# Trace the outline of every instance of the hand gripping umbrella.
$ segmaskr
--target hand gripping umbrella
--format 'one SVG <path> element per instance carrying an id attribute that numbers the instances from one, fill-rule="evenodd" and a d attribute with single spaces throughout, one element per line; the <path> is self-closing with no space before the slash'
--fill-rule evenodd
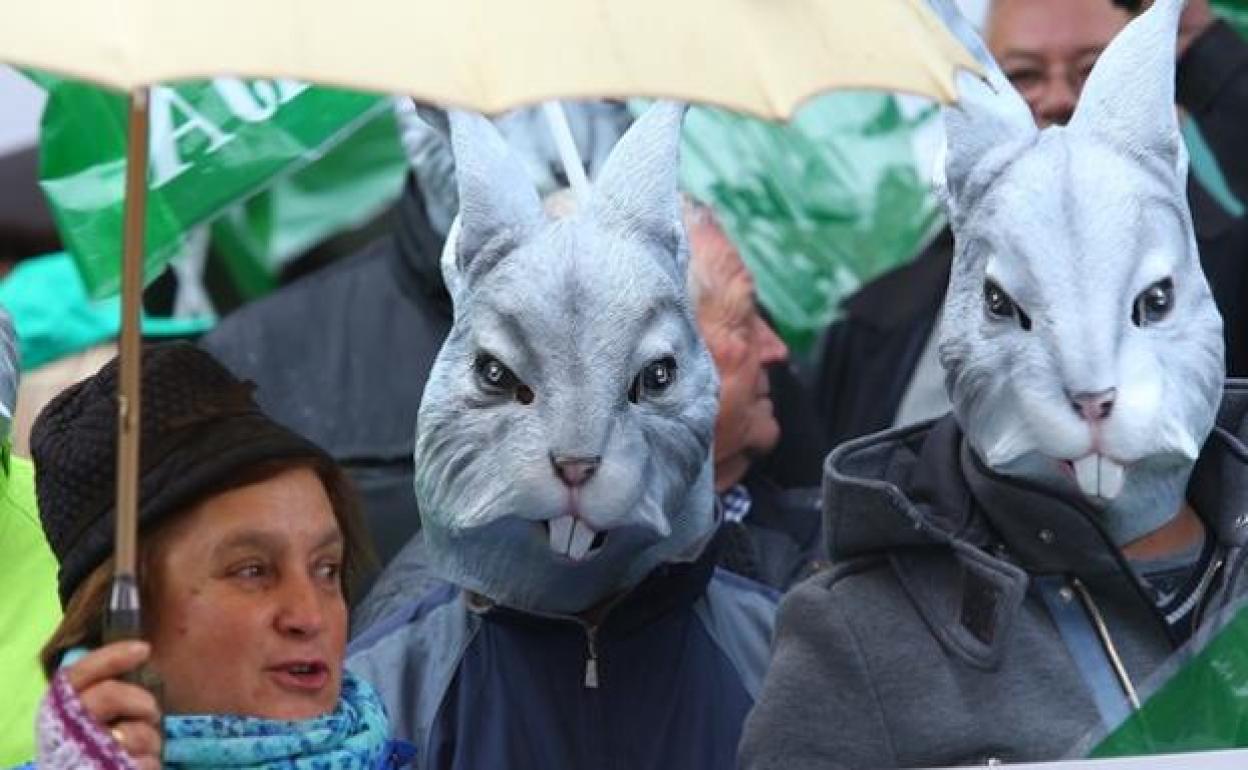
<path id="1" fill-rule="evenodd" d="M 810 96 L 837 87 L 897 90 L 952 101 L 957 68 L 979 70 L 976 63 L 921 0 L 545 0 L 520 3 L 509 0 L 359 0 L 346 4 L 336 0 L 42 0 L 7 4 L 0 18 L 0 62 L 50 70 L 120 89 L 130 94 L 124 230 L 118 436 L 116 569 L 110 606 L 110 638 L 140 633 L 136 570 L 140 407 L 139 318 L 146 197 L 148 85 L 224 74 L 304 80 L 356 89 L 407 94 L 419 99 L 491 113 L 557 98 L 658 96 L 712 104 L 765 118 L 786 119 Z M 565 160 L 572 175 L 579 166 L 568 153 Z"/>

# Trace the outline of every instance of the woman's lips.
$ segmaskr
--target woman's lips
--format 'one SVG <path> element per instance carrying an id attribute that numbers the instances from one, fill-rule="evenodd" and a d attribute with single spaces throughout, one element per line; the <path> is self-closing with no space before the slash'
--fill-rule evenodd
<path id="1" fill-rule="evenodd" d="M 283 689 L 297 693 L 307 695 L 320 693 L 329 683 L 330 673 L 328 666 L 323 661 L 305 660 L 303 661 L 292 661 L 268 668 L 267 672 L 271 680 Z"/>

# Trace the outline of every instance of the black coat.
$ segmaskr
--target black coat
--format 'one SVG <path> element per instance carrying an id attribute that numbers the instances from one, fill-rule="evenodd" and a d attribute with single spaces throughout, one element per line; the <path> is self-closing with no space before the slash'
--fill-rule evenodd
<path id="1" fill-rule="evenodd" d="M 829 440 L 833 444 L 890 427 L 937 319 L 948 283 L 953 253 L 953 237 L 947 228 L 913 261 L 869 283 L 842 304 L 842 317 L 827 330 L 818 349 L 812 389 Z M 1216 156 L 1232 191 L 1243 201 L 1248 201 L 1248 146 L 1244 140 L 1248 119 L 1248 45 L 1229 27 L 1220 21 L 1194 43 L 1178 65 L 1178 101 L 1195 120 Z M 1191 179 L 1188 190 L 1201 261 L 1224 322 L 1228 377 L 1248 377 L 1248 219 L 1233 217 L 1198 183 Z"/>
<path id="2" fill-rule="evenodd" d="M 399 203 L 394 233 L 371 244 L 359 252 L 231 314 L 199 343 L 239 376 L 256 382 L 258 401 L 267 414 L 322 446 L 343 465 L 361 492 L 368 525 L 382 562 L 393 556 L 419 526 L 412 485 L 415 418 L 429 371 L 451 325 L 451 303 L 440 272 L 441 237 L 429 225 L 419 193 L 410 181 Z"/>

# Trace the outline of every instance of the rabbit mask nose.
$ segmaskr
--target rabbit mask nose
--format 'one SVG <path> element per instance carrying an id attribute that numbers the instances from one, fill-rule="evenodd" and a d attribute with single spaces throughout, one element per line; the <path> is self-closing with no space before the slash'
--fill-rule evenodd
<path id="1" fill-rule="evenodd" d="M 1116 388 L 1111 388 L 1096 392 L 1067 393 L 1072 409 L 1085 421 L 1091 423 L 1100 422 L 1110 416 L 1116 397 Z"/>
<path id="2" fill-rule="evenodd" d="M 565 485 L 571 488 L 576 488 L 586 484 L 595 473 L 601 461 L 600 456 L 572 456 L 551 454 L 551 461 L 555 473 Z"/>

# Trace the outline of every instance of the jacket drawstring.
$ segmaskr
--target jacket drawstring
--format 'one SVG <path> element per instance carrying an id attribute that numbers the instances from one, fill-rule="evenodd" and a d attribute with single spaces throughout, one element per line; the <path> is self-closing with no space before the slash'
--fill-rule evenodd
<path id="1" fill-rule="evenodd" d="M 595 689 L 599 687 L 598 668 L 598 655 L 596 637 L 598 630 L 598 626 L 585 626 L 587 641 L 587 654 L 584 678 L 584 688 Z"/>
<path id="2" fill-rule="evenodd" d="M 1090 592 L 1078 578 L 1071 578 L 1071 586 L 1079 596 L 1081 602 L 1091 618 L 1102 646 L 1113 668 L 1123 690 L 1134 711 L 1140 711 L 1141 702 L 1120 655 L 1113 641 L 1106 623 Z"/>

